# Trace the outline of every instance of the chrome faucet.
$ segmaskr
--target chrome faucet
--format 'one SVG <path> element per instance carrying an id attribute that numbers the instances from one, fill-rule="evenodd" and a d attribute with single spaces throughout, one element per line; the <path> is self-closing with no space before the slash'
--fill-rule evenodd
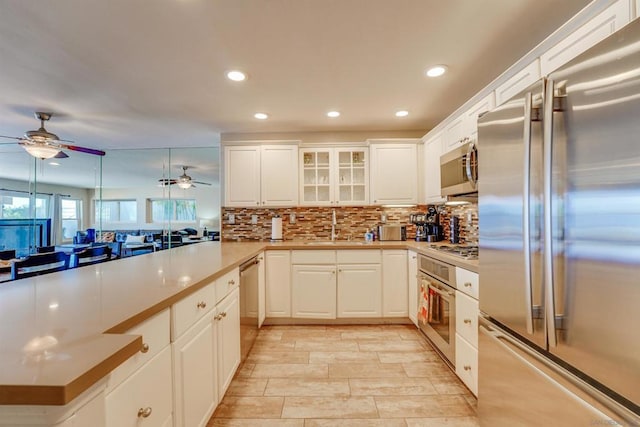
<path id="1" fill-rule="evenodd" d="M 336 237 L 336 235 L 335 226 L 337 225 L 336 212 L 334 208 L 332 211 L 332 215 L 331 234 L 331 241 L 335 241 Z"/>

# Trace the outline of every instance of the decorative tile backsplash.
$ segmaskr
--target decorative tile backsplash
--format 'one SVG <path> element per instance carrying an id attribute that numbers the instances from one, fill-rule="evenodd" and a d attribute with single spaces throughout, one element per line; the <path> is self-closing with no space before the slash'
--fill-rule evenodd
<path id="1" fill-rule="evenodd" d="M 331 238 L 332 210 L 336 211 L 337 224 L 335 228 L 338 240 L 364 240 L 364 233 L 382 223 L 382 215 L 386 216 L 386 224 L 401 224 L 407 226 L 407 239 L 415 239 L 415 226 L 408 221 L 411 213 L 425 213 L 427 209 L 426 204 L 413 207 L 395 207 L 369 206 L 347 207 L 304 207 L 282 208 L 222 208 L 221 226 L 222 240 L 230 241 L 243 240 L 269 240 L 271 236 L 271 223 L 274 216 L 281 215 L 283 224 L 283 236 L 285 240 L 327 240 Z M 445 240 L 449 240 L 449 220 L 452 215 L 459 216 L 460 243 L 477 243 L 478 229 L 477 204 L 452 207 L 441 205 L 441 222 L 444 230 Z M 230 224 L 230 215 L 234 217 L 234 224 Z M 251 224 L 254 215 L 256 224 Z"/>

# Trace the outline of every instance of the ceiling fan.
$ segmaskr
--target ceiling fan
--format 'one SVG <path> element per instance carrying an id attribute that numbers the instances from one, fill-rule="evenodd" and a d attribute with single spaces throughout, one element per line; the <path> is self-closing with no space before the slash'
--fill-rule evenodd
<path id="1" fill-rule="evenodd" d="M 193 184 L 212 185 L 211 183 L 193 180 L 187 173 L 187 169 L 194 168 L 191 166 L 181 166 L 183 173 L 176 179 L 169 179 L 165 178 L 157 180 L 160 182 L 160 186 L 166 186 L 176 184 L 182 189 L 194 188 L 197 187 Z"/>
<path id="2" fill-rule="evenodd" d="M 44 126 L 44 122 L 49 120 L 53 115 L 53 113 L 41 112 L 35 112 L 35 117 L 42 122 L 39 129 L 25 132 L 24 137 L 16 137 L 0 135 L 0 137 L 5 138 L 18 140 L 18 142 L 31 156 L 43 159 L 56 158 L 65 158 L 69 156 L 61 150 L 64 149 L 81 152 L 94 155 L 105 156 L 104 151 L 68 144 L 74 141 L 60 139 L 57 135 L 46 130 Z"/>

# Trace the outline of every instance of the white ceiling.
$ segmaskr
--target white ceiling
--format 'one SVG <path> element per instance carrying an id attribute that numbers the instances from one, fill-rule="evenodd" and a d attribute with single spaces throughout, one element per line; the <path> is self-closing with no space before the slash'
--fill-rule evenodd
<path id="1" fill-rule="evenodd" d="M 0 18 L 0 134 L 17 136 L 38 126 L 31 112 L 39 109 L 63 114 L 47 124 L 47 129 L 81 145 L 98 148 L 210 146 L 218 142 L 222 132 L 285 132 L 391 130 L 429 130 L 584 6 L 588 0 L 107 0 L 58 0 L 50 3 L 39 0 L 2 0 Z M 448 65 L 450 73 L 438 79 L 427 79 L 423 73 L 428 66 L 440 63 Z M 223 74 L 234 67 L 248 72 L 249 80 L 240 84 L 228 81 Z M 268 112 L 270 119 L 264 122 L 252 118 L 254 111 Z M 324 114 L 332 108 L 343 112 L 339 119 L 328 119 Z M 411 114 L 399 120 L 393 113 L 406 108 Z"/>

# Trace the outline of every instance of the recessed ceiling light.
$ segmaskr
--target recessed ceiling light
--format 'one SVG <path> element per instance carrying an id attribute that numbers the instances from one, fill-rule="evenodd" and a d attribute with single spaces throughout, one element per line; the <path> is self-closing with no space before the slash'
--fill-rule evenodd
<path id="1" fill-rule="evenodd" d="M 254 116 L 257 119 L 262 120 L 266 120 L 268 117 L 269 116 L 265 113 L 263 113 L 257 112 L 259 113 L 255 113 Z"/>
<path id="2" fill-rule="evenodd" d="M 401 111 L 397 111 L 395 114 L 396 117 L 404 117 L 408 116 L 409 112 L 405 110 L 399 110 Z"/>
<path id="3" fill-rule="evenodd" d="M 441 76 L 447 71 L 447 67 L 444 65 L 437 65 L 430 68 L 426 71 L 426 75 L 429 77 L 437 77 Z"/>
<path id="4" fill-rule="evenodd" d="M 60 164 L 56 162 L 49 162 L 48 164 L 52 166 L 59 166 Z"/>
<path id="5" fill-rule="evenodd" d="M 237 82 L 246 80 L 246 74 L 240 71 L 236 70 L 232 70 L 232 71 L 227 72 L 227 78 L 233 81 Z"/>
<path id="6" fill-rule="evenodd" d="M 331 118 L 335 118 L 340 116 L 340 112 L 336 111 L 329 111 L 327 114 L 327 116 Z"/>

